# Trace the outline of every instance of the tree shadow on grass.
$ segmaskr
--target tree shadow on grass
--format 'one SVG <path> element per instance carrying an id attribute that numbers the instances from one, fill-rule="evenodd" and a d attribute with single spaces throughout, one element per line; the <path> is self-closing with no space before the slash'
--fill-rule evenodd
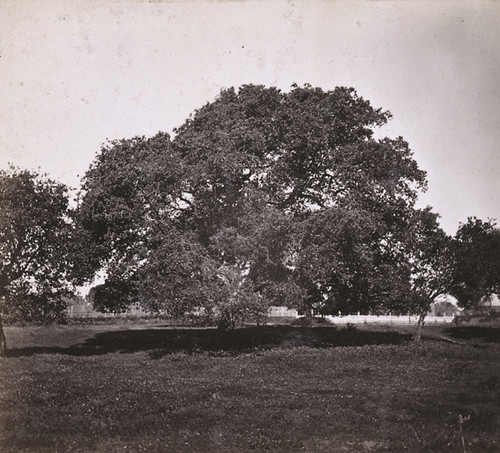
<path id="1" fill-rule="evenodd" d="M 112 353 L 123 353 L 150 352 L 151 357 L 156 358 L 175 353 L 223 353 L 238 354 L 257 350 L 305 346 L 316 348 L 386 344 L 400 344 L 409 340 L 412 335 L 388 331 L 377 332 L 361 331 L 354 328 L 339 329 L 332 327 L 259 326 L 242 328 L 227 332 L 215 329 L 191 328 L 132 329 L 99 333 L 83 342 L 66 348 L 56 347 L 28 347 L 8 350 L 7 357 L 29 356 L 36 354 L 60 354 L 76 356 L 91 356 Z"/>
<path id="2" fill-rule="evenodd" d="M 458 339 L 467 340 L 479 340 L 492 343 L 500 343 L 500 327 L 493 327 L 471 326 L 462 326 L 458 327 L 448 327 L 445 331 L 450 337 Z"/>

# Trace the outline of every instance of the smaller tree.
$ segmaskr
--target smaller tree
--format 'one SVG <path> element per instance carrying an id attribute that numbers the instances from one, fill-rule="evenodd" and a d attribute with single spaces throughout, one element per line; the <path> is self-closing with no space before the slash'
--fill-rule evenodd
<path id="1" fill-rule="evenodd" d="M 450 288 L 451 268 L 450 245 L 450 238 L 440 227 L 437 220 L 439 215 L 432 212 L 430 207 L 422 210 L 415 210 L 410 226 L 409 254 L 408 259 L 411 270 L 411 290 L 408 300 L 408 304 L 410 311 L 419 315 L 414 339 L 420 341 L 423 324 L 433 302 L 438 296 L 447 294 Z"/>
<path id="2" fill-rule="evenodd" d="M 44 322 L 58 320 L 64 317 L 66 305 L 65 298 L 72 294 L 72 288 L 68 281 L 69 254 L 72 229 L 68 214 L 68 196 L 66 186 L 33 172 L 11 168 L 10 171 L 0 171 L 0 312 L 3 317 L 12 320 L 23 320 L 33 322 Z M 4 336 L 2 331 L 2 343 L 5 350 Z"/>
<path id="3" fill-rule="evenodd" d="M 420 210 L 416 209 L 406 210 L 398 227 L 383 233 L 378 243 L 378 250 L 376 254 L 375 267 L 372 273 L 370 290 L 372 306 L 378 311 L 402 314 L 409 313 L 419 315 L 414 339 L 419 340 L 426 317 L 435 298 L 449 292 L 451 274 L 450 239 L 440 227 L 437 220 L 439 215 L 432 212 L 431 207 Z"/>
<path id="4" fill-rule="evenodd" d="M 459 306 L 466 309 L 479 306 L 485 299 L 500 292 L 500 230 L 495 227 L 495 222 L 491 220 L 486 222 L 471 216 L 466 223 L 460 225 L 458 231 L 453 239 L 451 248 L 453 263 L 453 272 L 450 293 L 457 298 Z"/>

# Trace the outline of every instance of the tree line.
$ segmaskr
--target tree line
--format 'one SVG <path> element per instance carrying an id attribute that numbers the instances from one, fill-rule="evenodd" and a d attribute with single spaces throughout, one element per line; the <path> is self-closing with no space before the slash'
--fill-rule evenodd
<path id="1" fill-rule="evenodd" d="M 440 227 L 433 208 L 417 209 L 417 195 L 427 187 L 426 174 L 419 167 L 404 138 L 376 138 L 375 131 L 390 120 L 391 112 L 375 108 L 351 88 L 339 87 L 330 91 L 294 84 L 289 92 L 253 85 L 222 90 L 216 99 L 195 111 L 174 133 L 117 140 L 105 143 L 83 178 L 76 206 L 70 206 L 68 187 L 36 172 L 14 168 L 0 173 L 0 300 L 3 319 L 42 322 L 62 319 L 66 301 L 76 286 L 91 282 L 99 272 L 105 280 L 91 291 L 95 308 L 104 312 L 121 312 L 136 303 L 155 315 L 176 317 L 194 313 L 229 330 L 244 320 L 260 318 L 272 304 L 294 307 L 305 313 L 374 312 L 412 313 L 420 315 L 421 325 L 432 301 L 440 294 L 453 294 L 463 308 L 477 305 L 486 297 L 500 290 L 499 253 L 500 232 L 493 222 L 470 217 L 451 238 Z"/>

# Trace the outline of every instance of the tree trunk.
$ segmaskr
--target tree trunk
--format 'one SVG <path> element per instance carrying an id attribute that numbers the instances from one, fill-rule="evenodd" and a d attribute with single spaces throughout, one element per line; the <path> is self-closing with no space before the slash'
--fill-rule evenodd
<path id="1" fill-rule="evenodd" d="M 304 310 L 304 316 L 302 319 L 301 325 L 306 326 L 312 326 L 313 322 L 313 309 L 310 307 L 306 307 Z"/>
<path id="2" fill-rule="evenodd" d="M 218 329 L 224 331 L 230 331 L 235 329 L 236 325 L 236 320 L 234 316 L 229 311 L 227 312 L 223 312 L 220 317 L 218 323 Z"/>
<path id="3" fill-rule="evenodd" d="M 3 328 L 1 317 L 0 318 L 0 356 L 6 355 L 5 354 L 7 348 L 6 341 L 4 333 Z"/>
<path id="4" fill-rule="evenodd" d="M 422 312 L 419 316 L 415 332 L 413 339 L 414 341 L 419 342 L 421 339 L 422 330 L 425 322 L 426 312 Z"/>

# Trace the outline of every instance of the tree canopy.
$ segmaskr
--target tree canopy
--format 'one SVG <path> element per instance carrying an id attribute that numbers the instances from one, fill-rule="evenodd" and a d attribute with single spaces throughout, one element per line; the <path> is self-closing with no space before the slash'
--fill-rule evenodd
<path id="1" fill-rule="evenodd" d="M 216 100 L 199 109 L 170 137 L 163 133 L 151 138 L 140 137 L 112 142 L 104 146 L 84 178 L 83 193 L 77 216 L 85 246 L 87 278 L 100 268 L 106 269 L 107 280 L 96 294 L 96 304 L 104 309 L 119 310 L 131 303 L 141 303 L 154 310 L 174 314 L 201 307 L 220 316 L 228 308 L 222 302 L 229 290 L 232 302 L 245 311 L 275 303 L 305 307 L 334 300 L 337 306 L 368 310 L 377 299 L 376 289 L 384 287 L 383 280 L 395 281 L 394 252 L 403 244 L 407 219 L 411 214 L 419 189 L 426 189 L 425 173 L 419 169 L 404 139 L 374 138 L 374 131 L 390 119 L 391 113 L 374 108 L 351 88 L 342 87 L 327 91 L 309 86 L 293 86 L 290 92 L 246 84 L 240 88 L 223 90 Z"/>
<path id="2" fill-rule="evenodd" d="M 72 286 L 69 282 L 69 273 L 71 266 L 72 227 L 68 215 L 68 202 L 67 187 L 37 173 L 13 168 L 9 171 L 0 171 L 0 313 L 5 319 L 35 322 L 44 322 L 62 319 L 64 315 L 66 297 L 72 295 Z"/>
<path id="3" fill-rule="evenodd" d="M 457 298 L 460 306 L 464 308 L 470 308 L 478 306 L 481 302 L 495 294 L 500 294 L 500 232 L 493 221 L 483 221 L 474 217 L 469 217 L 466 223 L 461 224 L 453 240 L 451 250 L 453 263 L 450 293 Z"/>

